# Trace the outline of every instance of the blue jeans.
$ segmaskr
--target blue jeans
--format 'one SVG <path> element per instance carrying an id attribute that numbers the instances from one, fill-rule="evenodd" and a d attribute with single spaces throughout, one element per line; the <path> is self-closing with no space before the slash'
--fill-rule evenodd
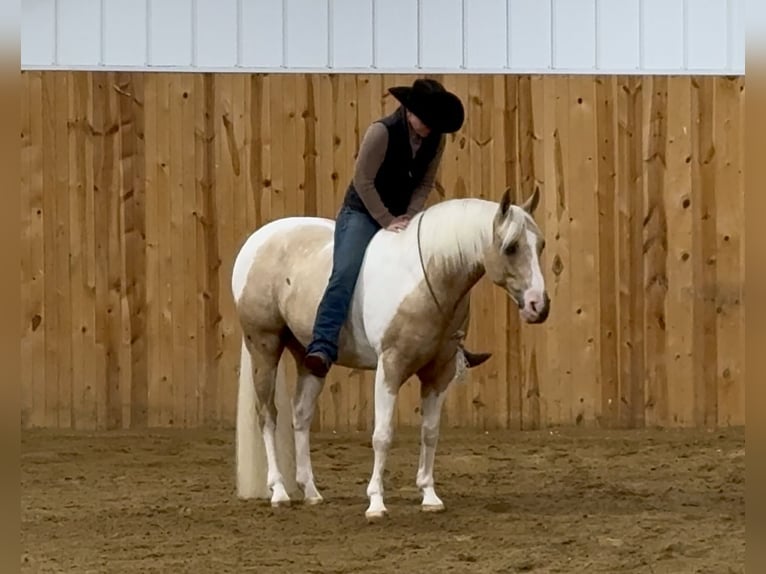
<path id="1" fill-rule="evenodd" d="M 307 346 L 307 353 L 322 352 L 334 363 L 337 359 L 339 333 L 346 319 L 367 246 L 374 235 L 381 227 L 376 220 L 366 213 L 344 205 L 340 210 L 336 219 L 334 235 L 333 268 L 324 294 L 319 304 L 314 325 L 312 342 Z"/>

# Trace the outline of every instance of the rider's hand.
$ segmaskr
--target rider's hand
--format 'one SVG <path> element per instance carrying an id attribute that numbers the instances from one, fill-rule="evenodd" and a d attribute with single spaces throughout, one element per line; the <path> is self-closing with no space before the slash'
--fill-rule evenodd
<path id="1" fill-rule="evenodd" d="M 403 215 L 397 217 L 388 225 L 386 229 L 394 232 L 398 232 L 406 228 L 409 222 L 409 216 Z"/>

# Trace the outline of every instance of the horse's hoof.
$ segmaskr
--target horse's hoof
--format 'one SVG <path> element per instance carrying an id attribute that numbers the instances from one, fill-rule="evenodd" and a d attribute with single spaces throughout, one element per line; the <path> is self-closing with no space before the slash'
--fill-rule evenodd
<path id="1" fill-rule="evenodd" d="M 378 522 L 387 518 L 387 510 L 383 509 L 385 510 L 366 511 L 365 516 L 368 522 L 371 523 Z"/>
<path id="2" fill-rule="evenodd" d="M 274 508 L 286 507 L 290 507 L 291 505 L 291 500 L 289 499 L 285 499 L 281 500 L 272 500 L 270 505 Z"/>
<path id="3" fill-rule="evenodd" d="M 308 497 L 304 499 L 304 504 L 311 506 L 317 505 L 323 503 L 323 497 L 321 496 L 316 496 L 314 497 Z"/>
<path id="4" fill-rule="evenodd" d="M 429 512 L 434 513 L 443 512 L 445 509 L 444 504 L 422 504 L 420 509 L 424 512 Z"/>

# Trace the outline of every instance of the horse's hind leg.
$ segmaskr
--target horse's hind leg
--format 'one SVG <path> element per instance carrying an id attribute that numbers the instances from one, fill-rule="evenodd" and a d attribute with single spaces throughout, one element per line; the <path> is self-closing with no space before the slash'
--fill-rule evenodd
<path id="1" fill-rule="evenodd" d="M 296 481 L 304 490 L 304 503 L 309 504 L 317 504 L 322 502 L 323 498 L 316 487 L 314 479 L 310 453 L 310 430 L 316 406 L 316 401 L 323 388 L 324 380 L 312 375 L 303 364 L 305 352 L 301 346 L 292 340 L 288 345 L 288 348 L 295 359 L 297 367 L 297 383 L 293 401 L 293 420 L 296 460 Z"/>
<path id="2" fill-rule="evenodd" d="M 277 372 L 280 358 L 284 347 L 281 338 L 278 334 L 262 333 L 248 333 L 246 338 L 251 357 L 254 388 L 258 404 L 257 413 L 257 421 L 263 438 L 268 467 L 267 474 L 267 486 L 272 490 L 271 505 L 278 506 L 291 503 L 284 480 L 278 466 L 276 448 L 277 410 L 275 399 Z"/>

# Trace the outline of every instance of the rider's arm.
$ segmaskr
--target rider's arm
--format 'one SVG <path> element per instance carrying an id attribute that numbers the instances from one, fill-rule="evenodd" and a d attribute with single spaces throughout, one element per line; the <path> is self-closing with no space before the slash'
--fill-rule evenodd
<path id="1" fill-rule="evenodd" d="M 388 142 L 388 129 L 380 122 L 375 122 L 370 125 L 361 141 L 353 178 L 354 187 L 371 216 L 385 229 L 395 218 L 384 205 L 375 186 L 375 178 L 385 156 Z"/>
<path id="2" fill-rule="evenodd" d="M 436 175 L 443 153 L 445 147 L 446 137 L 442 136 L 439 146 L 435 155 L 432 159 L 427 168 L 423 178 L 420 183 L 414 191 L 409 204 L 407 212 L 408 217 L 412 217 L 423 209 L 427 198 L 434 186 Z"/>

